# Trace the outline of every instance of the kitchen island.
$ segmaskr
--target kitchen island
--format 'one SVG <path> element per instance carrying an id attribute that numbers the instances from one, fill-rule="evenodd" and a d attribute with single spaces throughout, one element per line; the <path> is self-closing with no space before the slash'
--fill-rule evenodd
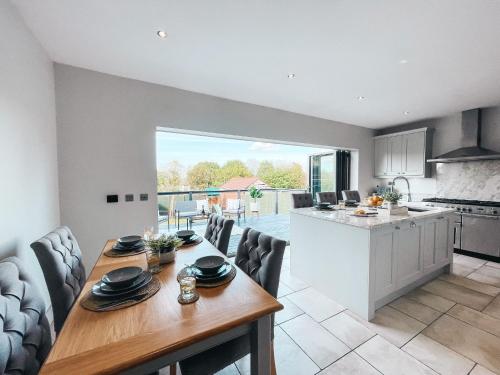
<path id="1" fill-rule="evenodd" d="M 302 208 L 290 210 L 291 273 L 366 320 L 371 320 L 374 316 L 375 310 L 422 284 L 450 270 L 452 263 L 454 228 L 454 209 L 435 208 L 419 212 L 410 211 L 405 216 L 390 216 L 386 214 L 380 214 L 375 217 L 352 217 L 353 210 L 321 211 L 314 208 Z"/>

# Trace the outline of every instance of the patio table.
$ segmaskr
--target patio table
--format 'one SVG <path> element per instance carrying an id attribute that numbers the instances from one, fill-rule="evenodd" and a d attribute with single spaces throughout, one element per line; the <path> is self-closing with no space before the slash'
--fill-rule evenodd
<path id="1" fill-rule="evenodd" d="M 124 309 L 107 312 L 94 312 L 83 309 L 78 301 L 106 273 L 115 268 L 136 265 L 147 268 L 145 253 L 130 257 L 110 258 L 101 254 L 88 279 L 79 298 L 73 307 L 40 373 L 45 374 L 108 374 L 112 373 L 139 374 L 149 373 L 250 332 L 252 337 L 251 352 L 251 374 L 270 374 L 271 326 L 271 315 L 284 307 L 243 272 L 239 268 L 236 276 L 229 284 L 211 289 L 198 288 L 200 299 L 193 304 L 182 305 L 177 302 L 180 287 L 175 276 L 187 264 L 192 264 L 199 257 L 209 255 L 223 255 L 206 240 L 199 245 L 179 250 L 175 262 L 165 265 L 160 273 L 156 275 L 162 286 L 155 295 L 141 303 Z M 106 243 L 103 252 L 111 248 L 116 241 L 111 240 Z"/>

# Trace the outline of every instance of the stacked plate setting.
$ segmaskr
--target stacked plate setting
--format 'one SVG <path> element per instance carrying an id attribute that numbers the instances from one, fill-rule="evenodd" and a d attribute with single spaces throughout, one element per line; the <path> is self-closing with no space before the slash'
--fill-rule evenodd
<path id="1" fill-rule="evenodd" d="M 231 271 L 232 267 L 223 257 L 217 256 L 206 256 L 196 260 L 196 262 L 192 265 L 191 269 L 196 279 L 201 282 L 206 283 L 215 283 L 219 282 L 223 280 L 228 276 Z"/>
<path id="2" fill-rule="evenodd" d="M 121 252 L 128 252 L 139 251 L 143 249 L 145 245 L 142 237 L 137 235 L 130 235 L 132 236 L 127 236 L 119 238 L 113 247 L 113 250 Z"/>
<path id="3" fill-rule="evenodd" d="M 199 236 L 192 230 L 180 230 L 176 232 L 176 236 L 183 241 L 185 245 L 188 245 L 194 242 L 198 239 Z"/>
<path id="4" fill-rule="evenodd" d="M 113 298 L 125 296 L 130 294 L 149 284 L 152 280 L 152 275 L 149 271 L 144 271 L 139 267 L 124 267 L 111 271 L 103 276 L 99 282 L 92 287 L 92 293 L 98 297 L 109 298 Z"/>

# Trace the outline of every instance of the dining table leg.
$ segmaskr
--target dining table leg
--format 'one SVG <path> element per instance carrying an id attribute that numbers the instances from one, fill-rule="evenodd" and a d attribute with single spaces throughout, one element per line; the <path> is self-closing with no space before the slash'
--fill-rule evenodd
<path id="1" fill-rule="evenodd" d="M 271 371 L 271 315 L 266 315 L 255 322 L 252 327 L 251 336 L 251 375 L 270 375 Z"/>

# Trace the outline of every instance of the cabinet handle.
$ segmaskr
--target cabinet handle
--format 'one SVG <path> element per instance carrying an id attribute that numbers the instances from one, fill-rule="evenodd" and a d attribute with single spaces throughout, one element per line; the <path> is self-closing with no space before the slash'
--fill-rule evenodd
<path id="1" fill-rule="evenodd" d="M 443 218 L 445 217 L 441 216 L 436 219 L 440 220 L 445 219 Z"/>
<path id="2" fill-rule="evenodd" d="M 416 227 L 416 223 L 415 222 L 411 222 L 410 224 L 410 228 L 415 228 Z"/>
<path id="3" fill-rule="evenodd" d="M 405 172 L 400 173 L 403 174 L 405 174 Z"/>
<path id="4" fill-rule="evenodd" d="M 395 230 L 400 230 L 400 227 L 399 226 L 395 226 Z"/>

